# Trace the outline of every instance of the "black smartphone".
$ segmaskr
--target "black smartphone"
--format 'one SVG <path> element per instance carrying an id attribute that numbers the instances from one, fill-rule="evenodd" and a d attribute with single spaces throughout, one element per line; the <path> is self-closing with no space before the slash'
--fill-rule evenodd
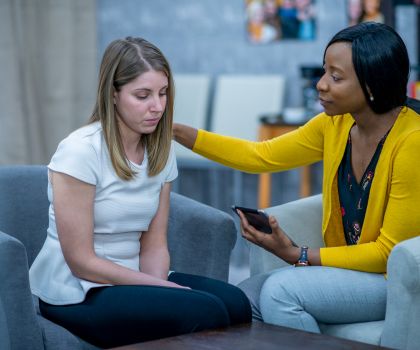
<path id="1" fill-rule="evenodd" d="M 232 210 L 237 214 L 237 209 L 241 211 L 245 216 L 250 224 L 258 230 L 265 233 L 270 234 L 272 233 L 272 230 L 269 224 L 269 220 L 268 219 L 269 217 L 267 213 L 262 210 L 258 209 L 254 209 L 237 206 L 232 206 Z"/>
<path id="2" fill-rule="evenodd" d="M 258 230 L 265 233 L 270 234 L 273 232 L 269 224 L 269 215 L 263 210 L 259 209 L 255 209 L 237 206 L 232 205 L 232 210 L 239 216 L 237 209 L 243 212 L 249 223 L 253 226 Z M 287 234 L 283 231 L 285 235 L 289 238 L 293 246 L 299 247 Z"/>

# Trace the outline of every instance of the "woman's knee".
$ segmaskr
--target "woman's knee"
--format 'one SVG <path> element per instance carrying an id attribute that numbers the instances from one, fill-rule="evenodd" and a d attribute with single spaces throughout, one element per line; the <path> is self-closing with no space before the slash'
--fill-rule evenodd
<path id="1" fill-rule="evenodd" d="M 191 290 L 188 298 L 187 307 L 180 312 L 184 321 L 187 317 L 191 322 L 191 324 L 196 324 L 195 328 L 199 328 L 190 331 L 195 331 L 201 329 L 225 327 L 230 325 L 230 319 L 228 311 L 223 301 L 215 295 L 201 291 Z"/>
<path id="2" fill-rule="evenodd" d="M 238 284 L 238 286 L 245 294 L 249 300 L 251 306 L 252 314 L 252 318 L 261 321 L 263 320 L 261 315 L 260 306 L 260 297 L 261 289 L 265 281 L 269 277 L 272 272 L 267 272 L 252 276 Z"/>
<path id="3" fill-rule="evenodd" d="M 189 286 L 198 292 L 203 292 L 216 297 L 223 303 L 229 315 L 230 320 L 230 324 L 246 323 L 251 321 L 251 309 L 249 300 L 245 293 L 239 288 L 231 284 L 218 280 L 201 276 L 190 275 L 176 272 L 176 273 L 171 274 L 170 279 L 174 282 Z"/>
<path id="4" fill-rule="evenodd" d="M 222 301 L 225 306 L 230 318 L 230 324 L 237 324 L 251 322 L 252 318 L 252 315 L 250 302 L 246 294 L 238 287 L 228 283 L 220 281 L 215 281 L 215 288 L 211 291 L 208 292 L 213 295 L 214 295 Z"/>
<path id="5" fill-rule="evenodd" d="M 291 308 L 299 302 L 295 293 L 295 285 L 294 280 L 296 276 L 293 270 L 289 269 L 283 269 L 269 276 L 264 283 L 261 289 L 259 301 L 262 316 L 264 320 L 269 319 L 271 314 L 276 313 L 283 308 Z"/>
<path id="6" fill-rule="evenodd" d="M 246 323 L 251 322 L 252 318 L 252 314 L 250 301 L 245 293 L 238 287 L 231 285 L 227 284 L 226 291 L 227 296 L 223 298 L 223 302 L 224 302 L 229 313 L 231 325 L 235 324 Z"/>

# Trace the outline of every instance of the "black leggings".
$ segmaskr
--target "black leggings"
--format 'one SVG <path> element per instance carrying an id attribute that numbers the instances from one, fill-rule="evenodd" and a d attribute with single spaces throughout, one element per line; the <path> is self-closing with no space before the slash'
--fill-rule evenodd
<path id="1" fill-rule="evenodd" d="M 155 286 L 135 285 L 128 285 L 94 288 L 88 292 L 86 298 L 82 303 L 62 306 L 48 304 L 40 300 L 40 311 L 44 317 L 62 326 L 81 338 L 94 345 L 104 348 L 119 346 L 198 331 L 206 329 L 217 328 L 251 321 L 251 310 L 249 301 L 243 292 L 238 288 L 230 284 L 217 280 L 204 277 L 174 272 L 169 276 L 169 280 L 178 284 L 191 287 L 191 290 Z"/>

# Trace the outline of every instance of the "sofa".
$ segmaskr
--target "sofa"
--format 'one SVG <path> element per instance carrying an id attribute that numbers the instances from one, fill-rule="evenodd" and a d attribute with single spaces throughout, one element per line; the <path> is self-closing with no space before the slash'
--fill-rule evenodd
<path id="1" fill-rule="evenodd" d="M 37 298 L 31 295 L 29 284 L 28 269 L 34 260 L 45 239 L 48 222 L 47 166 L 27 165 L 0 166 L 0 350 L 36 350 L 41 349 L 56 350 L 98 349 L 60 326 L 51 322 L 40 315 Z M 205 276 L 228 281 L 230 255 L 236 241 L 237 233 L 233 219 L 230 215 L 175 193 L 171 193 L 168 238 L 172 270 Z"/>
<path id="2" fill-rule="evenodd" d="M 388 281 L 386 315 L 384 320 L 372 322 L 345 324 L 320 324 L 321 332 L 329 335 L 397 349 L 420 349 L 420 236 L 399 243 L 392 250 L 388 260 L 387 269 L 387 275 Z M 269 214 L 275 216 L 286 233 L 299 245 L 305 244 L 311 247 L 320 247 L 324 246 L 321 233 L 322 215 L 322 195 L 317 195 L 266 209 Z M 262 284 L 271 270 L 287 265 L 284 261 L 261 248 L 250 244 L 250 273 L 253 278 L 243 281 L 239 285 L 249 296 L 253 304 L 258 303 L 258 294 L 255 290 L 255 286 Z"/>

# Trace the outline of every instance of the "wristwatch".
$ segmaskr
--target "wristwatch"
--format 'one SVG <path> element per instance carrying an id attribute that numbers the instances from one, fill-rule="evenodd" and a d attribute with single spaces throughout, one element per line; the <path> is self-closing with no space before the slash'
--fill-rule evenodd
<path id="1" fill-rule="evenodd" d="M 306 246 L 302 246 L 300 256 L 298 260 L 295 264 L 295 267 L 299 267 L 306 266 L 310 265 L 308 259 L 308 253 L 307 255 L 308 247 Z"/>

